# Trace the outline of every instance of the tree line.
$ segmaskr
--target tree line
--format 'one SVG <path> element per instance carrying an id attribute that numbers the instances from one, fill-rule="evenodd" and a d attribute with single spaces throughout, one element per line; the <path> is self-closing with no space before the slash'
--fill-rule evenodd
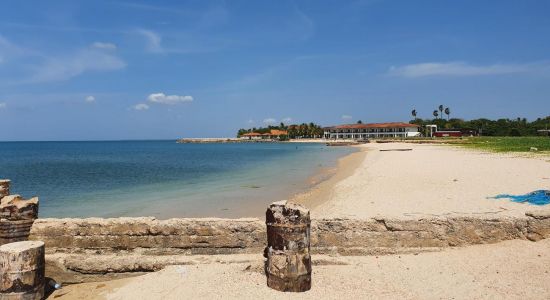
<path id="1" fill-rule="evenodd" d="M 423 126 L 431 124 L 435 124 L 441 129 L 467 129 L 476 130 L 480 135 L 487 136 L 534 136 L 539 134 L 536 130 L 546 129 L 550 129 L 550 116 L 542 118 L 538 118 L 530 123 L 526 118 L 520 118 L 512 119 L 504 118 L 493 120 L 482 118 L 467 121 L 459 118 L 450 118 L 446 120 L 442 118 L 428 119 L 415 118 L 409 122 Z"/>
<path id="2" fill-rule="evenodd" d="M 287 137 L 292 139 L 297 138 L 317 138 L 323 136 L 323 128 L 319 125 L 312 122 L 307 123 L 288 125 L 283 124 L 285 123 L 280 123 L 278 126 L 270 125 L 266 127 L 261 127 L 257 128 L 255 127 L 247 129 L 242 128 L 238 130 L 237 136 L 239 137 L 244 134 L 249 133 L 259 133 L 261 134 L 266 133 L 270 133 L 271 130 L 284 130 L 288 133 Z"/>

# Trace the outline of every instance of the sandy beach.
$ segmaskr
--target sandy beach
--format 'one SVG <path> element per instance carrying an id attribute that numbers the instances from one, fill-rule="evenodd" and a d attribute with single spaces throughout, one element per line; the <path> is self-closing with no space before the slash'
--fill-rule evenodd
<path id="1" fill-rule="evenodd" d="M 467 150 L 450 146 L 403 143 L 371 143 L 359 146 L 364 151 L 348 156 L 340 161 L 338 172 L 333 178 L 320 184 L 305 194 L 297 195 L 294 200 L 313 208 L 312 215 L 318 218 L 329 217 L 362 218 L 371 218 L 379 216 L 398 218 L 444 217 L 451 216 L 523 216 L 526 211 L 537 209 L 549 209 L 528 204 L 514 203 L 505 199 L 489 199 L 500 194 L 525 194 L 537 190 L 550 188 L 550 158 L 546 156 L 528 157 L 509 154 L 499 154 Z M 409 151 L 380 151 L 394 149 L 412 149 Z"/>
<path id="2" fill-rule="evenodd" d="M 352 297 L 386 299 L 545 299 L 550 298 L 549 272 L 550 256 L 548 252 L 550 239 L 535 242 L 513 240 L 492 245 L 479 245 L 436 252 L 405 255 L 346 257 L 314 257 L 313 277 L 314 283 L 310 291 L 298 294 L 276 292 L 267 287 L 262 270 L 262 258 L 258 255 L 229 255 L 214 257 L 203 263 L 168 267 L 161 271 L 137 277 L 98 283 L 91 283 L 69 286 L 55 292 L 50 298 L 69 299 L 264 299 L 344 299 Z"/>
<path id="3" fill-rule="evenodd" d="M 353 297 L 385 299 L 477 299 L 488 298 L 511 299 L 548 299 L 550 295 L 549 255 L 550 239 L 537 241 L 511 240 L 493 244 L 446 248 L 441 251 L 374 256 L 313 255 L 313 286 L 310 291 L 299 294 L 282 294 L 266 287 L 261 254 L 241 254 L 196 256 L 186 264 L 169 266 L 160 271 L 141 276 L 104 282 L 88 283 L 68 286 L 55 292 L 51 297 L 65 299 L 218 299 L 339 299 Z M 399 143 L 373 144 L 360 145 L 360 150 L 341 159 L 334 175 L 305 193 L 295 196 L 293 200 L 312 208 L 312 218 L 336 218 L 367 219 L 380 217 L 400 219 L 444 218 L 458 216 L 481 218 L 503 217 L 512 218 L 525 216 L 525 212 L 535 210 L 546 211 L 550 208 L 487 198 L 503 193 L 524 194 L 540 189 L 548 189 L 550 184 L 550 157 L 528 157 L 509 154 L 497 154 L 466 150 L 449 146 Z M 381 151 L 379 150 L 412 149 L 408 151 Z"/>

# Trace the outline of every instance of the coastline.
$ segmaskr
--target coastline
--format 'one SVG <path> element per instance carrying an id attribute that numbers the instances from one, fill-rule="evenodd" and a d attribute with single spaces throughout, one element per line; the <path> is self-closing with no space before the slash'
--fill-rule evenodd
<path id="1" fill-rule="evenodd" d="M 367 155 L 368 149 L 364 147 L 356 146 L 350 146 L 359 150 L 338 159 L 336 166 L 330 169 L 325 171 L 325 174 L 318 174 L 319 177 L 323 176 L 325 179 L 316 183 L 306 191 L 296 194 L 289 198 L 289 201 L 304 205 L 309 209 L 312 210 L 316 208 L 320 205 L 330 200 L 332 194 L 335 186 L 340 182 L 353 175 L 365 159 Z"/>
<path id="2" fill-rule="evenodd" d="M 356 145 L 358 151 L 339 158 L 336 166 L 322 171 L 310 179 L 316 181 L 310 189 L 290 198 L 309 207 L 312 216 L 311 239 L 314 258 L 316 285 L 305 296 L 315 297 L 331 295 L 347 296 L 339 292 L 347 282 L 359 286 L 368 278 L 383 291 L 392 295 L 411 296 L 411 289 L 420 298 L 434 295 L 425 289 L 425 281 L 433 282 L 439 286 L 443 296 L 451 296 L 475 289 L 472 295 L 503 295 L 503 290 L 516 285 L 518 291 L 538 289 L 537 295 L 550 295 L 550 291 L 546 286 L 548 275 L 543 266 L 550 256 L 544 254 L 550 235 L 550 210 L 546 207 L 485 198 L 485 194 L 495 188 L 514 191 L 528 190 L 549 183 L 550 165 L 547 161 L 476 152 L 443 146 L 392 143 Z M 30 239 L 45 240 L 51 246 L 46 260 L 59 271 L 57 278 L 67 277 L 68 282 L 87 282 L 99 280 L 104 282 L 79 284 L 54 293 L 69 299 L 118 299 L 162 294 L 176 299 L 191 292 L 198 298 L 206 297 L 212 286 L 199 289 L 200 283 L 214 281 L 214 290 L 236 296 L 274 298 L 280 295 L 265 287 L 261 253 L 265 243 L 265 224 L 263 218 L 224 219 L 214 218 L 185 218 L 162 220 L 151 218 L 44 219 L 36 221 Z M 393 284 L 397 281 L 411 285 L 403 292 Z M 468 267 L 469 272 L 464 273 L 464 261 L 476 261 Z M 507 275 L 528 272 L 519 283 L 516 276 Z M 494 281 L 502 282 L 497 289 L 487 289 Z M 500 262 L 511 259 L 516 262 L 502 267 Z M 372 275 L 382 264 L 386 271 Z M 538 274 L 539 282 L 532 281 L 533 271 Z M 372 270 L 358 277 L 360 269 Z M 531 291 L 514 295 L 534 296 Z M 366 296 L 373 295 L 371 290 L 362 289 Z M 116 279 L 135 275 L 143 276 L 110 281 Z M 409 147 L 411 151 L 390 151 Z M 454 281 L 463 282 L 463 286 L 455 286 Z M 483 179 L 483 185 L 472 185 Z M 386 277 L 382 274 L 398 274 Z"/>

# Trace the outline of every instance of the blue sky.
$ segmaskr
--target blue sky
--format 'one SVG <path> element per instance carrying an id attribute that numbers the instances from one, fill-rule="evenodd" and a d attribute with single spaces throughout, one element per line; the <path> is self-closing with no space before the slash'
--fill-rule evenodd
<path id="1" fill-rule="evenodd" d="M 409 121 L 411 109 L 416 108 L 420 117 L 428 117 L 439 104 L 450 106 L 453 116 L 463 118 L 540 117 L 550 115 L 550 1 L 540 1 L 276 1 L 21 1 L 3 0 L 0 5 L 0 140 L 54 140 L 133 139 L 233 136 L 238 128 L 259 126 L 283 120 L 287 123 L 314 122 L 326 125 L 354 122 L 360 119 L 364 122 Z"/>

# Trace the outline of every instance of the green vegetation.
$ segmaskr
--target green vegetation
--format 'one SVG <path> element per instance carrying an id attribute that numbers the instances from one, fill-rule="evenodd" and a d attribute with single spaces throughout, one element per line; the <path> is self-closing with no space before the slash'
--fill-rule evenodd
<path id="1" fill-rule="evenodd" d="M 268 133 L 272 130 L 283 130 L 288 132 L 288 137 L 281 137 L 282 139 L 293 138 L 314 138 L 323 136 L 323 130 L 321 126 L 313 123 L 304 123 L 297 125 L 286 125 L 281 122 L 279 126 L 272 126 L 256 128 L 244 129 L 239 129 L 237 135 L 239 137 L 244 134 L 253 132 L 262 134 L 264 133 Z"/>
<path id="2" fill-rule="evenodd" d="M 550 129 L 550 116 L 543 118 L 539 118 L 532 122 L 528 122 L 525 118 L 489 120 L 484 118 L 467 121 L 457 118 L 453 118 L 446 120 L 442 118 L 428 119 L 416 119 L 409 122 L 415 124 L 424 126 L 430 124 L 436 124 L 440 130 L 451 129 L 470 129 L 475 130 L 483 136 L 534 136 L 538 135 L 537 130 L 546 129 Z M 438 111 L 434 110 L 433 115 L 435 116 L 440 115 Z M 411 115 L 415 116 L 417 112 L 414 109 Z"/>
<path id="3" fill-rule="evenodd" d="M 532 147 L 537 148 L 538 152 L 542 151 L 549 152 L 550 150 L 550 138 L 541 136 L 542 137 L 472 137 L 463 139 L 458 145 L 464 146 L 464 147 L 477 149 L 498 152 L 529 152 Z"/>

